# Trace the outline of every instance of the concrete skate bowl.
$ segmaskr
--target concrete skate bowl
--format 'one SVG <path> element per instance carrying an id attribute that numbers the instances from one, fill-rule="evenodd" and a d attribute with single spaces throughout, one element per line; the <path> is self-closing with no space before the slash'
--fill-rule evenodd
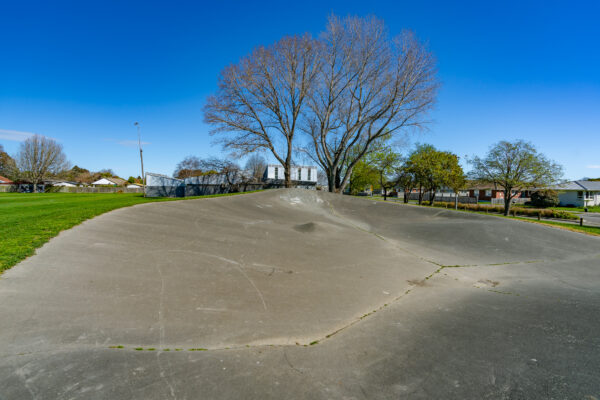
<path id="1" fill-rule="evenodd" d="M 0 285 L 3 325 L 13 327 L 0 332 L 3 354 L 40 351 L 63 346 L 83 347 L 90 346 L 165 349 L 220 349 L 262 345 L 306 345 L 332 337 L 337 332 L 361 322 L 362 318 L 400 300 L 410 289 L 419 286 L 443 266 L 533 263 L 546 259 L 566 261 L 598 244 L 597 239 L 527 223 L 458 212 L 393 204 L 298 189 L 282 189 L 231 197 L 146 204 L 109 212 L 61 234 L 28 259 L 3 275 Z"/>

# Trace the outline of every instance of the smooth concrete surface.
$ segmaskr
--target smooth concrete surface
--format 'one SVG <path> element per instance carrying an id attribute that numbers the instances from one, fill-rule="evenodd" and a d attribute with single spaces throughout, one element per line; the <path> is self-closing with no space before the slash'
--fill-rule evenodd
<path id="1" fill-rule="evenodd" d="M 109 212 L 59 235 L 30 258 L 0 276 L 0 399 L 543 399 L 600 399 L 600 238 L 529 223 L 476 214 L 379 202 L 298 189 L 283 189 L 231 197 L 146 204 Z"/>

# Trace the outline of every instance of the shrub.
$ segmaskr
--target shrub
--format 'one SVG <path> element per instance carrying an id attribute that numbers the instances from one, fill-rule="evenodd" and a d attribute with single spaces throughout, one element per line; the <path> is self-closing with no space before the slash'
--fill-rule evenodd
<path id="1" fill-rule="evenodd" d="M 553 190 L 539 190 L 531 194 L 531 204 L 536 207 L 540 207 L 544 208 L 557 206 L 559 203 L 558 193 Z"/>
<path id="2" fill-rule="evenodd" d="M 512 207 L 510 213 L 512 215 L 518 215 L 532 217 L 536 217 L 539 215 L 544 218 L 573 219 L 578 219 L 578 216 L 567 211 L 547 209 L 538 209 L 518 207 Z M 458 203 L 458 209 L 472 211 L 499 213 L 504 213 L 504 207 L 499 205 L 494 206 L 481 204 L 472 204 Z M 456 205 L 452 202 L 434 202 L 434 207 L 453 209 Z M 423 204 L 429 204 L 429 202 L 423 202 Z"/>
<path id="3" fill-rule="evenodd" d="M 579 218 L 576 214 L 571 213 L 567 211 L 559 210 L 553 210 L 553 216 L 554 218 L 569 219 L 573 219 L 575 220 Z"/>

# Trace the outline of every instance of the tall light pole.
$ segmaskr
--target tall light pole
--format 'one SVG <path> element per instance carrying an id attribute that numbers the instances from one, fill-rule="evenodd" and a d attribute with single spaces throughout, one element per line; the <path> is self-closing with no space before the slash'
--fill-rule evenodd
<path id="1" fill-rule="evenodd" d="M 138 127 L 137 128 L 138 138 L 138 143 L 140 155 L 141 166 L 141 170 L 142 176 L 141 175 L 142 180 L 142 184 L 145 184 L 144 168 L 143 163 L 143 152 L 141 144 L 141 134 L 140 132 L 141 128 L 139 123 L 135 121 L 134 126 Z"/>

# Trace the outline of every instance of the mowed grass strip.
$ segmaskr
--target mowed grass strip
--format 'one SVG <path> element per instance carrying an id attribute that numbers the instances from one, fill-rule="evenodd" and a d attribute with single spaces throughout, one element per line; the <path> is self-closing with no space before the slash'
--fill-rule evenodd
<path id="1" fill-rule="evenodd" d="M 108 194 L 85 193 L 43 193 L 35 194 L 13 193 L 0 193 L 0 274 L 24 259 L 34 254 L 35 250 L 57 235 L 62 231 L 70 228 L 86 220 L 115 209 L 149 202 L 182 200 L 226 196 L 240 193 L 191 197 L 183 199 L 161 198 L 146 198 L 139 194 L 112 193 Z"/>

